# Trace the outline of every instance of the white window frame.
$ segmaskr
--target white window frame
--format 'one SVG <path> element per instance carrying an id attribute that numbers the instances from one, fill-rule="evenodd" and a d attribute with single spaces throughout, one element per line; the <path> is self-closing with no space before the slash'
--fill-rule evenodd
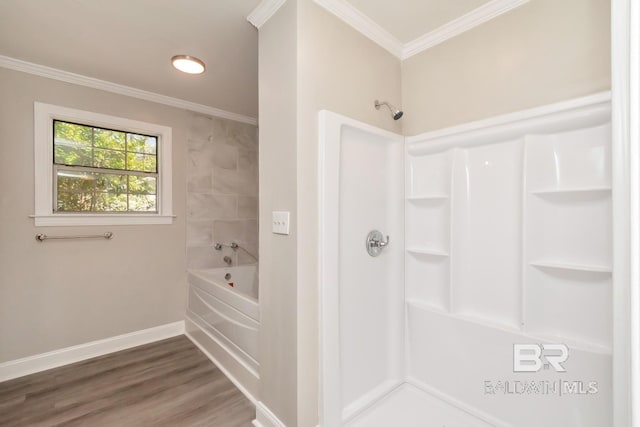
<path id="1" fill-rule="evenodd" d="M 35 211 L 34 218 L 35 226 L 120 225 L 163 224 L 171 224 L 173 219 L 172 208 L 172 128 L 150 123 L 43 103 L 34 102 L 34 143 Z M 158 137 L 158 156 L 157 213 L 68 213 L 54 212 L 53 151 L 53 120 L 59 120 Z"/>

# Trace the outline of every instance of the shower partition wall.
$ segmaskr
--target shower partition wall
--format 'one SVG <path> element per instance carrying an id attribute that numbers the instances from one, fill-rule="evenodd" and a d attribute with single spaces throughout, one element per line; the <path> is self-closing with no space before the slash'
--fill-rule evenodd
<path id="1" fill-rule="evenodd" d="M 321 236 L 322 248 L 321 283 L 330 284 L 321 288 L 324 305 L 322 327 L 322 357 L 324 393 L 322 397 L 325 408 L 323 426 L 338 426 L 402 383 L 404 379 L 404 344 L 403 203 L 403 170 L 404 138 L 324 110 L 320 114 L 322 173 L 321 203 L 324 207 Z M 367 253 L 366 237 L 374 228 L 389 236 L 389 243 L 376 258 Z"/>
<path id="2" fill-rule="evenodd" d="M 322 379 L 321 425 L 370 427 L 398 425 L 405 427 L 454 425 L 475 426 L 600 426 L 612 424 L 612 292 L 610 114 L 609 93 L 589 97 L 406 139 L 404 163 L 395 153 L 398 137 L 328 112 L 321 113 L 322 183 L 321 219 L 322 261 L 321 293 Z M 363 241 L 370 228 L 380 229 L 393 239 L 385 258 L 367 258 Z M 389 218 L 401 217 L 404 205 L 405 245 L 398 254 L 400 240 L 393 235 L 403 224 L 388 225 Z M 405 174 L 405 201 L 398 202 L 397 174 Z M 397 260 L 404 257 L 404 273 L 397 270 Z M 397 327 L 398 317 L 405 321 L 401 330 Z"/>

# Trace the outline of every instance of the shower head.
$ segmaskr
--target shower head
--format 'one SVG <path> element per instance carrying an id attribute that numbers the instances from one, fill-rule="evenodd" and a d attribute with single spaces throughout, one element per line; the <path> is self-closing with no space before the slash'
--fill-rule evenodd
<path id="1" fill-rule="evenodd" d="M 379 110 L 381 105 L 386 105 L 389 109 L 391 113 L 394 120 L 398 120 L 399 119 L 403 116 L 403 112 L 392 105 L 385 101 L 381 102 L 377 100 L 375 100 L 375 108 Z"/>

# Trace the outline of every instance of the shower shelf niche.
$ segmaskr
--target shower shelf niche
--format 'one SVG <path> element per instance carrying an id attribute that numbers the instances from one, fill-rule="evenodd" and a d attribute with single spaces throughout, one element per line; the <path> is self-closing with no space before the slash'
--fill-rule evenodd
<path id="1" fill-rule="evenodd" d="M 449 253 L 445 251 L 437 249 L 430 248 L 424 247 L 412 247 L 405 250 L 411 254 L 420 255 L 424 255 L 442 257 L 448 257 Z"/>
<path id="2" fill-rule="evenodd" d="M 610 125 L 606 124 L 547 135 L 531 135 L 526 137 L 526 183 L 529 190 L 524 199 L 525 212 L 524 233 L 526 241 L 524 253 L 524 287 L 523 316 L 524 332 L 545 337 L 559 337 L 570 346 L 591 349 L 611 349 L 612 259 L 611 227 L 612 221 L 610 167 Z"/>
<path id="3" fill-rule="evenodd" d="M 445 312 L 450 311 L 450 262 L 449 258 L 450 238 L 450 217 L 451 161 L 453 157 L 452 150 L 429 156 L 408 156 L 408 166 L 406 178 L 407 186 L 406 190 L 405 219 L 406 226 L 412 230 L 411 234 L 406 234 L 405 281 L 405 293 L 408 298 L 422 301 L 435 310 Z"/>
<path id="4" fill-rule="evenodd" d="M 599 265 L 587 265 L 565 262 L 560 262 L 545 260 L 531 261 L 530 264 L 531 266 L 539 268 L 546 268 L 553 269 L 570 270 L 595 273 L 602 274 L 612 274 L 612 268 L 607 266 Z"/>
<path id="5" fill-rule="evenodd" d="M 547 195 L 559 194 L 582 193 L 590 193 L 611 192 L 612 189 L 609 187 L 587 187 L 583 188 L 555 188 L 535 190 L 531 191 L 530 194 L 538 195 L 542 196 Z"/>
<path id="6" fill-rule="evenodd" d="M 437 200 L 443 200 L 443 201 L 449 198 L 449 196 L 447 195 L 437 195 L 433 194 L 435 195 L 425 195 L 411 196 L 407 197 L 407 200 L 411 202 L 417 203 L 422 201 Z"/>

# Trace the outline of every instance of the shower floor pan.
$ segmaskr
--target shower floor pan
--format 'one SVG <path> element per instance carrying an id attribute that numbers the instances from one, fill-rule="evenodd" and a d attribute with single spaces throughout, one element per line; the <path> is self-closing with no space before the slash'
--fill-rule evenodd
<path id="1" fill-rule="evenodd" d="M 391 426 L 414 427 L 491 427 L 491 425 L 482 421 L 427 393 L 410 384 L 405 383 L 390 393 L 345 425 L 348 427 L 387 427 Z"/>

